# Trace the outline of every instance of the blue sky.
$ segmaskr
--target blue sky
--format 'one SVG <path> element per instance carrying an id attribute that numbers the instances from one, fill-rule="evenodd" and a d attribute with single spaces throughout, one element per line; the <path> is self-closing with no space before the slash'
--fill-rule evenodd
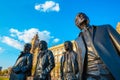
<path id="1" fill-rule="evenodd" d="M 118 0 L 71 0 L 0 0 L 0 67 L 1 65 L 4 69 L 8 67 L 13 66 L 17 58 L 20 53 L 18 53 L 22 50 L 24 43 L 29 42 L 30 42 L 31 38 L 38 32 L 40 39 L 46 40 L 48 42 L 49 46 L 60 44 L 67 40 L 74 40 L 78 35 L 80 31 L 75 25 L 75 16 L 76 16 L 78 12 L 83 12 L 87 14 L 89 16 L 90 20 L 90 24 L 94 25 L 111 24 L 115 29 L 118 22 L 120 22 L 120 7 L 119 5 L 120 1 Z"/>

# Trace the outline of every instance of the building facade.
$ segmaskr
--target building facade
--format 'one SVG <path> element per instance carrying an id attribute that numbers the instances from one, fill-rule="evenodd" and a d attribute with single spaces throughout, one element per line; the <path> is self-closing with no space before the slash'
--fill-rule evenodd
<path id="1" fill-rule="evenodd" d="M 117 32 L 120 34 L 120 23 L 119 21 L 116 27 Z"/>
<path id="2" fill-rule="evenodd" d="M 32 71 L 32 77 L 34 74 L 35 70 L 37 61 L 37 57 L 39 50 L 39 37 L 37 33 L 32 39 L 31 42 L 32 47 L 30 52 L 33 54 L 33 58 Z"/>

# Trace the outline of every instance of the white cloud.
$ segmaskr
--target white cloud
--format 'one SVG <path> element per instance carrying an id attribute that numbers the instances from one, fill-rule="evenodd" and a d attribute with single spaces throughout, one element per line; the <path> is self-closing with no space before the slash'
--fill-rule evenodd
<path id="1" fill-rule="evenodd" d="M 59 12 L 60 9 L 59 4 L 60 3 L 56 3 L 52 1 L 47 1 L 43 4 L 36 4 L 35 6 L 35 10 L 37 10 L 43 12 L 47 12 L 54 11 Z"/>
<path id="2" fill-rule="evenodd" d="M 16 29 L 11 28 L 10 31 L 12 36 L 15 37 L 16 36 L 20 42 L 21 41 L 22 41 L 26 43 L 30 42 L 33 37 L 39 30 L 34 28 L 29 29 L 27 30 L 23 30 L 25 31 L 21 32 Z"/>
<path id="3" fill-rule="evenodd" d="M 15 35 L 12 37 L 17 36 L 18 40 L 22 41 L 26 43 L 30 42 L 32 38 L 33 38 L 36 33 L 38 33 L 39 37 L 40 40 L 44 40 L 48 42 L 51 37 L 52 39 L 52 36 L 50 36 L 50 32 L 49 32 L 45 30 L 43 31 L 39 31 L 39 30 L 35 28 L 30 28 L 32 29 L 25 30 L 22 32 L 21 32 L 16 29 L 12 29 L 14 28 L 10 29 L 11 35 Z"/>
<path id="4" fill-rule="evenodd" d="M 56 38 L 52 41 L 55 43 L 59 42 L 61 40 L 57 38 Z"/>
<path id="5" fill-rule="evenodd" d="M 8 44 L 8 45 L 20 50 L 23 49 L 23 44 L 26 43 L 31 42 L 32 38 L 34 37 L 37 32 L 39 36 L 40 41 L 41 40 L 44 40 L 48 42 L 49 42 L 50 39 L 54 39 L 53 42 L 57 43 L 59 40 L 58 38 L 55 39 L 54 36 L 51 36 L 50 32 L 46 30 L 42 31 L 38 31 L 40 30 L 36 28 L 31 28 L 27 30 L 22 31 L 16 30 L 18 29 L 11 28 L 10 31 L 10 36 L 12 37 L 4 36 L 1 38 L 2 42 Z"/>
<path id="6" fill-rule="evenodd" d="M 0 41 L 2 39 L 1 35 L 0 37 Z"/>
<path id="7" fill-rule="evenodd" d="M 22 45 L 19 41 L 6 36 L 5 35 L 2 39 L 2 42 L 8 44 L 8 45 L 20 50 L 21 50 L 23 46 Z"/>
<path id="8" fill-rule="evenodd" d="M 1 46 L 0 49 L 0 53 L 3 53 L 4 50 Z"/>
<path id="9" fill-rule="evenodd" d="M 2 49 L 2 47 L 0 47 L 0 52 Z"/>
<path id="10" fill-rule="evenodd" d="M 16 29 L 11 28 L 9 31 L 12 33 L 11 36 L 14 37 L 17 35 L 20 35 L 22 33 L 20 32 Z"/>

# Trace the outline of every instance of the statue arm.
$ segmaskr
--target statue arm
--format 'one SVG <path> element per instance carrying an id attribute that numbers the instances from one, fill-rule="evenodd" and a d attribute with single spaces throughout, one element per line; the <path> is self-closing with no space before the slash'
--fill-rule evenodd
<path id="1" fill-rule="evenodd" d="M 22 70 L 21 69 L 19 65 L 20 62 L 19 59 L 23 53 L 21 51 L 21 53 L 17 59 L 13 67 L 12 68 L 12 72 L 18 73 Z"/>
<path id="2" fill-rule="evenodd" d="M 33 56 L 34 55 L 30 54 L 29 55 L 27 58 L 27 65 L 22 67 L 21 70 L 22 72 L 26 72 L 26 71 L 31 69 L 32 67 L 32 60 Z"/>
<path id="3" fill-rule="evenodd" d="M 12 68 L 12 72 L 19 73 L 21 70 L 19 66 L 15 66 Z"/>
<path id="4" fill-rule="evenodd" d="M 60 76 L 61 80 L 63 79 L 63 57 L 62 55 L 60 62 Z"/>
<path id="5" fill-rule="evenodd" d="M 49 65 L 47 66 L 43 72 L 45 74 L 47 74 L 51 72 L 51 71 L 55 66 L 54 57 L 52 52 L 50 51 L 49 50 L 48 55 Z"/>
<path id="6" fill-rule="evenodd" d="M 76 58 L 77 70 L 77 74 L 79 71 L 78 60 L 79 59 L 77 54 L 76 52 L 76 56 L 75 60 Z"/>
<path id="7" fill-rule="evenodd" d="M 77 69 L 76 75 L 77 79 L 80 79 L 80 75 L 79 62 L 78 53 L 76 53 L 76 57 Z"/>
<path id="8" fill-rule="evenodd" d="M 109 25 L 107 28 L 108 28 L 108 31 L 111 39 L 114 45 L 114 46 L 118 52 L 119 53 L 120 53 L 120 34 L 114 29 L 113 28 L 113 27 Z M 119 55 L 120 55 L 120 54 L 117 54 Z"/>

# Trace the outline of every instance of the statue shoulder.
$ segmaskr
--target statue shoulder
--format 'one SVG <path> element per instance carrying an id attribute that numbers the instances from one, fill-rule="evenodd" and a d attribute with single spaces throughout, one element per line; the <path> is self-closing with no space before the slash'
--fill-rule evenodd
<path id="1" fill-rule="evenodd" d="M 31 53 L 27 53 L 26 56 L 31 57 L 34 55 Z"/>
<path id="2" fill-rule="evenodd" d="M 54 53 L 50 50 L 47 50 L 47 53 Z"/>
<path id="3" fill-rule="evenodd" d="M 82 33 L 81 31 L 78 36 L 79 38 L 82 34 Z"/>
<path id="4" fill-rule="evenodd" d="M 63 54 L 67 53 L 65 52 L 61 53 Z"/>
<path id="5" fill-rule="evenodd" d="M 47 50 L 47 55 L 50 56 L 48 55 L 53 55 L 53 52 L 51 50 Z"/>
<path id="6" fill-rule="evenodd" d="M 29 53 L 29 56 L 33 56 L 33 54 L 31 53 Z"/>
<path id="7" fill-rule="evenodd" d="M 77 55 L 77 52 L 73 51 L 74 54 Z"/>
<path id="8" fill-rule="evenodd" d="M 92 25 L 92 27 L 97 28 L 106 28 L 113 27 L 109 24 L 105 24 L 103 25 Z"/>
<path id="9" fill-rule="evenodd" d="M 66 52 L 62 52 L 62 57 L 65 57 Z"/>

